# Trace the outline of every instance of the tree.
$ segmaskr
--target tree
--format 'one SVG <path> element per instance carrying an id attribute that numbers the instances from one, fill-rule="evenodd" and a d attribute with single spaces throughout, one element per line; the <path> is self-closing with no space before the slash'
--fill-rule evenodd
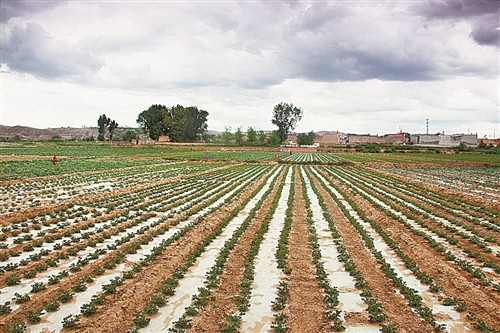
<path id="1" fill-rule="evenodd" d="M 219 138 L 222 143 L 227 145 L 233 142 L 234 137 L 231 131 L 231 127 L 227 126 L 225 126 L 225 130 L 221 133 L 219 134 Z"/>
<path id="2" fill-rule="evenodd" d="M 156 140 L 161 135 L 168 135 L 173 142 L 193 142 L 201 139 L 208 128 L 207 121 L 209 113 L 204 110 L 199 110 L 196 106 L 184 107 L 180 105 L 173 106 L 168 108 L 162 105 L 152 105 L 149 109 L 140 113 L 137 119 L 137 122 L 144 132 L 152 138 Z"/>
<path id="3" fill-rule="evenodd" d="M 313 130 L 308 133 L 302 133 L 298 134 L 297 140 L 299 145 L 313 145 L 316 137 L 316 135 Z"/>
<path id="4" fill-rule="evenodd" d="M 273 112 L 273 116 L 271 122 L 278 127 L 277 134 L 281 141 L 282 142 L 286 141 L 287 138 L 291 131 L 296 127 L 297 123 L 301 120 L 302 116 L 302 112 L 300 108 L 296 107 L 292 104 L 281 102 L 274 107 Z"/>
<path id="5" fill-rule="evenodd" d="M 134 139 L 137 139 L 137 133 L 135 131 L 129 130 L 125 133 L 124 133 L 121 140 L 123 141 L 127 141 L 129 142 Z"/>
<path id="6" fill-rule="evenodd" d="M 143 111 L 138 115 L 137 122 L 146 135 L 147 133 L 151 139 L 155 140 L 161 135 L 165 134 L 163 120 L 167 110 L 166 106 L 156 104 L 151 106 L 146 110 Z"/>
<path id="7" fill-rule="evenodd" d="M 241 126 L 240 128 L 239 126 L 234 134 L 234 138 L 236 145 L 241 146 L 243 143 L 243 134 L 241 130 Z"/>
<path id="8" fill-rule="evenodd" d="M 110 120 L 109 125 L 109 140 L 111 141 L 113 137 L 115 131 L 118 126 L 118 123 L 114 120 Z"/>
<path id="9" fill-rule="evenodd" d="M 98 124 L 98 140 L 100 141 L 104 141 L 105 139 L 105 134 L 106 128 L 109 124 L 111 120 L 112 119 L 108 118 L 105 114 L 100 115 L 97 122 Z"/>
<path id="10" fill-rule="evenodd" d="M 109 118 L 104 114 L 102 114 L 98 119 L 97 124 L 98 122 L 98 140 L 100 141 L 104 141 L 105 139 L 106 128 L 108 128 L 109 132 L 109 140 L 112 140 L 114 133 L 115 129 L 118 127 L 118 123 L 110 118 Z"/>
<path id="11" fill-rule="evenodd" d="M 178 142 L 193 142 L 201 139 L 208 127 L 207 123 L 208 112 L 204 110 L 200 110 L 196 107 L 192 106 L 188 107 L 184 107 L 181 105 L 177 105 L 170 108 L 168 108 L 164 119 L 164 125 L 166 129 L 166 134 L 170 136 L 171 141 Z"/>
<path id="12" fill-rule="evenodd" d="M 266 144 L 267 135 L 266 134 L 263 130 L 260 130 L 258 134 L 258 137 L 257 137 L 259 144 L 264 145 Z"/>
<path id="13" fill-rule="evenodd" d="M 468 151 L 469 149 L 469 148 L 465 142 L 461 141 L 458 147 L 458 151 Z"/>
<path id="14" fill-rule="evenodd" d="M 257 133 L 253 127 L 249 126 L 247 129 L 247 140 L 250 145 L 254 145 L 257 141 Z"/>
<path id="15" fill-rule="evenodd" d="M 281 143 L 283 142 L 280 137 L 278 131 L 273 131 L 271 135 L 267 140 L 267 143 L 272 146 L 277 146 Z"/>

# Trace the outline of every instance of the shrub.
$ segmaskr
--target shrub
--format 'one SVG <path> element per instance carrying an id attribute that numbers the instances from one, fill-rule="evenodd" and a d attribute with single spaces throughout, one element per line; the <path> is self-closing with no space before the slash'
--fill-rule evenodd
<path id="1" fill-rule="evenodd" d="M 30 300 L 31 299 L 29 295 L 27 293 L 22 295 L 16 292 L 14 295 L 15 297 L 16 304 L 21 304 L 26 302 Z"/>
<path id="2" fill-rule="evenodd" d="M 13 333 L 23 333 L 27 328 L 26 324 L 23 322 L 18 321 L 20 320 L 15 319 L 14 321 L 5 326 L 3 330 L 6 332 Z"/>
<path id="3" fill-rule="evenodd" d="M 15 274 L 13 274 L 11 275 L 5 279 L 6 283 L 8 286 L 12 286 L 20 283 L 21 279 Z"/>
<path id="4" fill-rule="evenodd" d="M 63 318 L 62 323 L 63 328 L 75 328 L 78 326 L 78 322 L 80 319 L 81 315 L 76 315 L 72 314 Z"/>
<path id="5" fill-rule="evenodd" d="M 30 310 L 26 316 L 28 322 L 33 323 L 37 323 L 41 321 L 41 315 L 43 314 L 43 310 Z"/>
<path id="6" fill-rule="evenodd" d="M 61 303 L 65 303 L 69 302 L 72 298 L 74 294 L 74 293 L 69 290 L 62 290 L 59 292 L 58 299 Z"/>
<path id="7" fill-rule="evenodd" d="M 60 305 L 55 299 L 51 299 L 51 300 L 47 302 L 43 302 L 44 307 L 47 312 L 53 312 L 58 310 Z"/>
<path id="8" fill-rule="evenodd" d="M 139 328 L 143 328 L 147 326 L 149 324 L 150 320 L 151 319 L 147 317 L 142 313 L 138 313 L 133 320 L 134 324 Z"/>
<path id="9" fill-rule="evenodd" d="M 45 290 L 46 288 L 45 284 L 42 282 L 36 282 L 31 285 L 31 291 L 32 293 L 36 293 L 40 291 Z"/>
<path id="10" fill-rule="evenodd" d="M 0 314 L 6 314 L 11 312 L 12 310 L 10 306 L 10 301 L 6 301 L 3 305 L 0 305 Z"/>

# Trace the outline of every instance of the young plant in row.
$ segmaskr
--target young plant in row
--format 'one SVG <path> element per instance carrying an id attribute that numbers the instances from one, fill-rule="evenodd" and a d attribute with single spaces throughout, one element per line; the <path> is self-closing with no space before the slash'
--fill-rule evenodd
<path id="1" fill-rule="evenodd" d="M 387 214 L 400 222 L 417 235 L 425 238 L 431 246 L 441 253 L 448 253 L 444 247 L 424 232 L 415 228 L 407 221 L 403 217 L 384 207 L 377 202 L 368 195 L 364 195 L 370 202 L 379 207 Z M 456 256 L 446 254 L 448 260 L 454 261 L 462 268 L 470 273 L 475 277 L 481 280 L 484 285 L 492 285 L 492 283 L 479 268 L 476 269 L 466 261 L 461 259 L 457 259 Z M 406 213 L 406 215 L 421 226 L 430 230 L 450 241 L 452 240 L 448 235 L 428 226 L 416 216 Z M 463 248 L 464 252 L 477 259 L 484 262 L 484 258 L 467 248 Z M 400 209 L 392 203 L 382 198 L 378 198 L 385 204 L 394 210 Z M 427 277 L 416 271 L 417 277 L 424 278 Z M 354 191 L 362 195 L 361 189 L 353 188 Z M 377 231 L 383 232 L 382 228 L 378 226 Z M 412 269 L 412 265 L 410 264 L 408 268 Z M 390 242 L 389 245 L 394 244 L 394 242 Z M 370 190 L 364 189 L 368 191 Z"/>
<path id="2" fill-rule="evenodd" d="M 365 243 L 380 264 L 382 270 L 389 279 L 399 288 L 401 293 L 407 298 L 408 304 L 418 312 L 422 308 L 422 298 L 419 296 L 417 291 L 407 287 L 403 280 L 397 275 L 391 265 L 386 262 L 382 254 L 376 250 L 373 241 L 366 231 L 356 219 L 351 214 L 337 196 L 332 192 L 328 186 L 325 186 L 325 188 L 332 198 L 342 210 L 347 219 L 351 222 L 363 239 Z M 335 189 L 339 194 L 357 214 L 362 220 L 373 226 L 375 222 L 367 217 L 365 213 L 360 209 L 357 206 L 341 189 L 332 182 L 328 181 L 329 186 Z M 424 315 L 422 318 L 431 324 L 436 331 L 441 331 L 442 327 L 435 322 L 432 310 L 430 314 L 422 309 Z"/>

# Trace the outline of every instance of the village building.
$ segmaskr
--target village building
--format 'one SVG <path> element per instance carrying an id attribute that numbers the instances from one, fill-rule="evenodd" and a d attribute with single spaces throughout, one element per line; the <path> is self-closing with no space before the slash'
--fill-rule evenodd
<path id="1" fill-rule="evenodd" d="M 315 139 L 315 143 L 319 144 L 321 146 L 336 144 L 340 144 L 340 140 L 338 132 L 329 132 L 318 135 L 317 135 Z"/>
<path id="2" fill-rule="evenodd" d="M 410 135 L 410 142 L 415 145 L 436 146 L 450 147 L 454 147 L 459 146 L 462 142 L 469 146 L 475 147 L 478 143 L 477 134 L 449 134 L 439 133 L 437 134 L 414 134 Z"/>
<path id="3" fill-rule="evenodd" d="M 387 134 L 382 136 L 374 135 L 366 134 L 368 135 L 348 134 L 348 142 L 346 143 L 353 144 L 402 144 L 409 143 L 409 139 L 405 133 L 402 132 L 394 134 Z"/>
<path id="4" fill-rule="evenodd" d="M 491 145 L 495 147 L 496 147 L 500 146 L 500 139 L 490 139 L 485 138 L 481 139 L 478 139 L 478 144 L 482 143 L 483 144 L 487 145 Z"/>

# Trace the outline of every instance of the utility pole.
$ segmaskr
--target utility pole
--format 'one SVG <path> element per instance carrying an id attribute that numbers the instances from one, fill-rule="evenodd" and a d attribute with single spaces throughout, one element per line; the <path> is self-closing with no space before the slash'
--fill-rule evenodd
<path id="1" fill-rule="evenodd" d="M 429 132 L 429 119 L 426 119 L 426 133 L 428 136 Z"/>

